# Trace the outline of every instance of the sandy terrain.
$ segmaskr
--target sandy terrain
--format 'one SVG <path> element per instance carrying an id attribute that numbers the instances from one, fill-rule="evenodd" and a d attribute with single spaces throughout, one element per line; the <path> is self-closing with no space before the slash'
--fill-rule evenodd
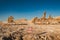
<path id="1" fill-rule="evenodd" d="M 30 24 L 32 25 L 12 25 L 4 27 L 0 27 L 0 40 L 3 40 L 1 39 L 5 36 L 9 37 L 10 33 L 11 35 L 14 34 L 13 37 L 14 35 L 16 38 L 16 40 L 19 40 L 19 38 L 22 34 L 23 38 L 22 36 L 23 40 L 29 40 L 27 39 L 32 40 L 60 40 L 60 25 L 36 25 L 32 24 L 34 25 Z M 16 32 L 17 34 L 16 36 L 15 34 Z M 18 38 L 18 36 L 19 36 L 19 37 Z"/>

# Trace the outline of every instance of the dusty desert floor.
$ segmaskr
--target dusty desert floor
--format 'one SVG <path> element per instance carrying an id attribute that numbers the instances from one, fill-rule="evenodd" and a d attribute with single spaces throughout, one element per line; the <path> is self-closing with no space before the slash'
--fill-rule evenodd
<path id="1" fill-rule="evenodd" d="M 26 25 L 11 25 L 3 27 L 0 27 L 0 40 L 56 40 L 60 40 L 60 25 L 59 24 L 57 25 L 37 25 L 33 24 L 30 24 Z M 4 37 L 8 37 L 5 39 L 4 38 Z M 10 39 L 8 38 L 11 37 Z M 15 38 L 16 39 L 14 39 L 14 38 Z"/>

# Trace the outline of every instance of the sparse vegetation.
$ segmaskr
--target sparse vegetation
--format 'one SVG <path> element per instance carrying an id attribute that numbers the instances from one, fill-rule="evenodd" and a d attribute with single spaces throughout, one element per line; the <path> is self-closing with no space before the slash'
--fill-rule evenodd
<path id="1" fill-rule="evenodd" d="M 60 40 L 60 30 L 59 32 L 60 28 L 59 26 L 60 26 L 60 25 L 39 25 L 40 26 L 36 25 L 33 25 L 32 29 L 30 29 L 31 32 L 32 30 L 32 33 L 28 33 L 27 31 L 30 31 L 28 30 L 30 26 L 28 25 L 17 25 L 13 27 L 13 25 L 8 25 L 10 26 L 3 26 L 5 27 L 0 26 L 0 40 Z"/>

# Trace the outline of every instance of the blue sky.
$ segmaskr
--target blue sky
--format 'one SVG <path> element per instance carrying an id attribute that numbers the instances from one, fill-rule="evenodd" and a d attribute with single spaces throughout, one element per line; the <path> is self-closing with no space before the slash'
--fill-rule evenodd
<path id="1" fill-rule="evenodd" d="M 60 16 L 60 0 L 0 0 L 0 20 L 8 20 L 6 19 L 10 16 L 12 16 L 16 19 L 24 18 L 29 19 L 31 19 L 37 16 L 38 17 L 40 18 L 43 14 L 45 10 L 47 14 L 47 16 L 48 18 L 48 15 L 52 15 L 53 17 L 56 16 Z"/>

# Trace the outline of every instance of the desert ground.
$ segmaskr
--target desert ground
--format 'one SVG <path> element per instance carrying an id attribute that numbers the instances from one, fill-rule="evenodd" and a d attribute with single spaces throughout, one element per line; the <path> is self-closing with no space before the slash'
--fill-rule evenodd
<path id="1" fill-rule="evenodd" d="M 4 26 L 0 26 L 0 40 L 60 40 L 60 25 L 59 24 L 57 25 L 37 25 L 33 24 L 29 24 L 27 25 L 14 25 Z"/>

